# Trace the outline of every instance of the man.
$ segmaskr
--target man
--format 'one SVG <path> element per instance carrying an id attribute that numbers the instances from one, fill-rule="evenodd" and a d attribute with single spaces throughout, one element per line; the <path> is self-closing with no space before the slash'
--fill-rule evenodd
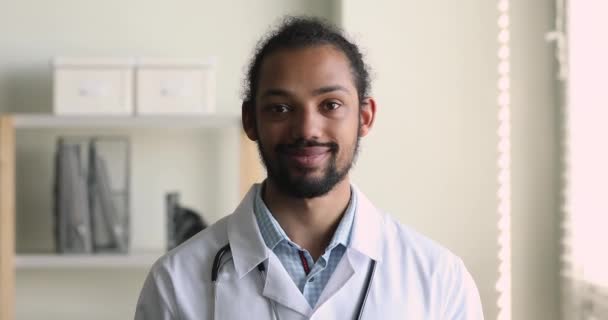
<path id="1" fill-rule="evenodd" d="M 253 186 L 235 212 L 197 235 L 159 260 L 153 267 L 143 287 L 137 308 L 135 319 L 473 319 L 483 319 L 479 297 L 475 284 L 460 259 L 435 243 L 400 224 L 374 207 L 361 191 L 351 184 L 348 173 L 356 157 L 360 139 L 368 134 L 373 126 L 377 108 L 375 101 L 369 96 L 369 77 L 359 49 L 332 26 L 312 18 L 289 18 L 259 45 L 248 71 L 242 113 L 243 126 L 248 137 L 256 142 L 269 175 L 262 184 Z"/>

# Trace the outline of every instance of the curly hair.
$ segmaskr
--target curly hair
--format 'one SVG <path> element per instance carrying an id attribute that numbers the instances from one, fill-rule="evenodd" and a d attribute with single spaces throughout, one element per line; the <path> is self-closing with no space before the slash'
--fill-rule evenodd
<path id="1" fill-rule="evenodd" d="M 363 56 L 357 45 L 347 39 L 342 31 L 334 25 L 315 17 L 287 16 L 277 28 L 271 31 L 258 42 L 248 69 L 244 83 L 243 98 L 245 103 L 255 106 L 255 97 L 258 87 L 260 69 L 264 58 L 270 54 L 282 49 L 293 49 L 324 45 L 331 45 L 344 53 L 349 61 L 360 104 L 369 94 L 370 88 L 370 79 L 368 67 L 363 60 Z"/>

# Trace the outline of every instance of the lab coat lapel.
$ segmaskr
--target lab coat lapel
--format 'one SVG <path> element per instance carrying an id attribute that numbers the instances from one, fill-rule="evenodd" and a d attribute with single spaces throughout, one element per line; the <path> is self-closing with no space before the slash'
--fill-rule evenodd
<path id="1" fill-rule="evenodd" d="M 363 193 L 353 186 L 354 190 L 357 194 L 357 205 L 351 235 L 351 242 L 345 254 L 339 263 L 322 293 L 314 313 L 319 318 L 352 318 L 358 309 L 359 303 L 365 294 L 367 275 L 371 260 L 375 260 L 379 266 L 382 259 L 382 254 L 384 238 L 382 231 L 383 225 L 383 217 L 381 212 L 375 208 Z M 364 314 L 371 314 L 369 305 L 374 304 L 373 297 L 377 292 L 373 279 L 370 285 L 370 298 L 365 305 Z"/>
<path id="2" fill-rule="evenodd" d="M 380 263 L 382 259 L 383 243 L 383 237 L 382 232 L 384 223 L 382 214 L 357 187 L 353 186 L 353 188 L 357 194 L 357 210 L 355 214 L 352 230 L 350 248 L 358 251 L 368 257 Z"/>
<path id="3" fill-rule="evenodd" d="M 355 273 L 355 269 L 351 260 L 348 256 L 348 251 L 340 261 L 337 266 L 322 292 L 317 303 L 316 309 L 320 308 L 349 281 Z"/>
<path id="4" fill-rule="evenodd" d="M 361 302 L 365 294 L 367 276 L 371 259 L 357 251 L 349 249 L 344 255 L 322 293 L 317 306 L 313 314 L 315 319 L 351 319 L 355 318 Z M 371 319 L 371 317 L 363 317 L 363 319 Z M 373 288 L 373 282 L 370 287 Z M 382 318 L 373 318 L 377 320 Z"/>
<path id="5" fill-rule="evenodd" d="M 253 212 L 253 205 L 256 189 L 260 185 L 253 185 L 250 189 L 229 220 L 227 228 L 228 238 L 231 248 L 232 256 L 237 274 L 239 278 L 243 277 L 268 257 L 268 249 L 265 244 L 262 237 Z"/>
<path id="6" fill-rule="evenodd" d="M 256 189 L 260 185 L 254 185 L 248 192 L 233 214 L 228 222 L 227 231 L 236 273 L 240 280 L 251 271 L 258 272 L 255 268 L 261 263 L 268 259 L 266 276 L 266 280 L 264 284 L 263 295 L 269 299 L 276 301 L 276 302 L 305 316 L 310 315 L 311 309 L 308 303 L 276 256 L 265 244 L 260 232 L 253 210 L 253 206 Z"/>
<path id="7" fill-rule="evenodd" d="M 276 255 L 272 251 L 269 255 L 265 286 L 263 290 L 263 295 L 269 299 L 273 300 L 279 304 L 295 311 L 305 316 L 309 316 L 312 310 L 307 301 L 285 269 Z"/>

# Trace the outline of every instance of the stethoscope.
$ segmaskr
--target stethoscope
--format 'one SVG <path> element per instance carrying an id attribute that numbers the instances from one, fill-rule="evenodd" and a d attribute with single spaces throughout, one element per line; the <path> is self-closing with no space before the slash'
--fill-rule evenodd
<path id="1" fill-rule="evenodd" d="M 231 252 L 230 244 L 227 244 L 219 249 L 213 261 L 211 276 L 211 280 L 213 284 L 214 308 L 217 302 L 217 287 L 218 283 L 217 281 L 221 268 L 233 258 L 230 258 L 223 262 L 223 256 Z M 358 307 L 357 315 L 354 319 L 361 320 L 364 308 L 368 297 L 375 272 L 376 266 L 376 261 L 372 259 L 368 271 L 366 278 L 365 294 L 359 302 Z M 266 269 L 263 262 L 256 266 L 258 270 L 263 284 L 266 277 Z M 273 316 L 273 320 L 279 320 L 278 312 L 274 301 L 268 299 L 269 302 L 272 309 Z M 215 316 L 215 310 L 213 310 L 214 318 Z"/>

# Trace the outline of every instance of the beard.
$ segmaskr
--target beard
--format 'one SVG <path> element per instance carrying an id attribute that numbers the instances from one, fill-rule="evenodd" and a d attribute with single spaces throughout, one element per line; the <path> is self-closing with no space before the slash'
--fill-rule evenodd
<path id="1" fill-rule="evenodd" d="M 299 139 L 290 144 L 279 144 L 272 150 L 276 156 L 272 158 L 267 154 L 268 150 L 259 139 L 257 143 L 258 149 L 263 163 L 267 170 L 268 179 L 275 183 L 279 190 L 292 197 L 309 199 L 324 196 L 346 177 L 356 160 L 359 148 L 360 136 L 357 135 L 354 147 L 346 163 L 342 168 L 338 168 L 337 157 L 341 147 L 336 142 L 322 143 L 312 140 Z M 326 167 L 319 169 L 322 171 L 320 177 L 308 177 L 307 173 L 313 170 L 302 168 L 291 169 L 290 163 L 286 156 L 285 150 L 307 147 L 328 147 L 330 155 Z M 292 170 L 298 170 L 303 175 L 297 176 L 292 174 Z"/>

